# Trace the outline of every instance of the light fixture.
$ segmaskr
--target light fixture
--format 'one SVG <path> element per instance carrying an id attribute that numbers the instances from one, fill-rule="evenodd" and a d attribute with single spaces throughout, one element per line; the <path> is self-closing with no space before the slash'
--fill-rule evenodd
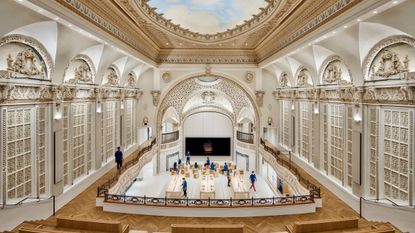
<path id="1" fill-rule="evenodd" d="M 96 112 L 98 113 L 102 113 L 102 109 L 101 102 L 98 102 L 97 105 Z"/>
<path id="2" fill-rule="evenodd" d="M 346 25 L 343 26 L 344 28 L 348 28 L 348 26 Z"/>
<path id="3" fill-rule="evenodd" d="M 143 125 L 146 126 L 148 125 L 148 117 L 144 117 L 143 120 Z"/>
<path id="4" fill-rule="evenodd" d="M 295 104 L 293 102 L 291 105 L 291 110 L 295 110 Z"/>
<path id="5" fill-rule="evenodd" d="M 360 20 L 362 19 L 357 19 L 358 22 L 362 21 Z"/>
<path id="6" fill-rule="evenodd" d="M 399 2 L 397 1 L 393 1 L 393 4 L 397 4 Z"/>
<path id="7" fill-rule="evenodd" d="M 356 104 L 354 108 L 353 120 L 357 123 L 361 122 L 362 120 L 362 115 L 360 111 L 360 105 L 358 104 Z"/>
<path id="8" fill-rule="evenodd" d="M 314 114 L 319 114 L 319 107 L 317 101 L 314 105 L 314 111 L 313 109 Z"/>
<path id="9" fill-rule="evenodd" d="M 61 106 L 59 103 L 56 103 L 56 112 L 54 114 L 54 118 L 55 120 L 59 120 L 62 119 L 62 115 Z"/>
<path id="10" fill-rule="evenodd" d="M 375 11 L 373 11 L 373 14 L 377 14 L 378 13 L 375 9 Z"/>
<path id="11" fill-rule="evenodd" d="M 272 118 L 273 117 L 268 117 L 267 121 L 269 126 L 271 126 L 273 121 Z"/>
<path id="12" fill-rule="evenodd" d="M 125 109 L 124 108 L 124 102 L 125 101 L 121 100 L 120 107 L 121 110 Z"/>

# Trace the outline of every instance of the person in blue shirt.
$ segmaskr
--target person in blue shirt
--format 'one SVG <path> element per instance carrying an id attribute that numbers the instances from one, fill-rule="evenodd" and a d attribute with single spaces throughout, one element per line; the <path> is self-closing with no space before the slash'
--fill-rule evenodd
<path id="1" fill-rule="evenodd" d="M 198 169 L 198 165 L 197 162 L 195 162 L 194 167 L 196 169 Z"/>
<path id="2" fill-rule="evenodd" d="M 179 157 L 178 164 L 180 167 L 182 164 L 182 162 L 180 158 Z"/>
<path id="3" fill-rule="evenodd" d="M 255 174 L 253 170 L 249 178 L 251 182 L 251 184 L 250 189 L 252 189 L 253 187 L 254 191 L 255 192 L 256 192 L 255 183 L 257 179 Z"/>
<path id="4" fill-rule="evenodd" d="M 122 166 L 123 158 L 123 154 L 121 150 L 120 151 L 120 147 L 117 147 L 117 151 L 115 153 L 115 161 L 117 164 L 117 170 L 119 170 Z"/>
<path id="5" fill-rule="evenodd" d="M 183 176 L 182 183 L 182 189 L 185 197 L 187 197 L 187 182 Z"/>
<path id="6" fill-rule="evenodd" d="M 190 158 L 191 154 L 190 156 L 190 151 L 187 151 L 186 156 L 186 165 L 190 165 Z"/>
<path id="7" fill-rule="evenodd" d="M 177 172 L 178 174 L 177 162 L 174 162 L 173 166 L 173 170 Z"/>
<path id="8" fill-rule="evenodd" d="M 215 170 L 215 163 L 213 161 L 210 165 L 210 169 L 213 170 Z"/>
<path id="9" fill-rule="evenodd" d="M 229 168 L 226 162 L 225 161 L 224 167 L 222 171 L 224 174 L 228 173 L 229 169 Z"/>
<path id="10" fill-rule="evenodd" d="M 210 160 L 208 156 L 205 164 L 205 167 L 210 165 L 210 163 L 211 165 Z"/>

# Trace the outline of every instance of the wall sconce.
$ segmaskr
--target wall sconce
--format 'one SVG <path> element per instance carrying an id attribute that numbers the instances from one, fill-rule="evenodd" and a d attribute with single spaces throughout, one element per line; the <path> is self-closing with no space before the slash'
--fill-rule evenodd
<path id="1" fill-rule="evenodd" d="M 314 111 L 313 109 L 314 114 L 319 114 L 319 107 L 317 102 L 315 102 L 314 107 Z"/>
<path id="2" fill-rule="evenodd" d="M 291 110 L 295 110 L 295 105 L 293 101 L 291 105 Z"/>
<path id="3" fill-rule="evenodd" d="M 62 115 L 61 104 L 57 103 L 56 104 L 56 112 L 54 114 L 54 118 L 55 120 L 59 120 L 62 119 Z"/>
<path id="4" fill-rule="evenodd" d="M 360 105 L 358 104 L 356 104 L 354 108 L 353 120 L 357 123 L 361 122 L 362 120 L 362 115 L 360 111 Z"/>
<path id="5" fill-rule="evenodd" d="M 148 119 L 149 118 L 145 117 L 143 119 L 143 125 L 146 126 L 148 125 Z"/>
<path id="6" fill-rule="evenodd" d="M 125 101 L 121 100 L 120 105 L 120 109 L 123 110 L 124 108 L 124 102 Z"/>
<path id="7" fill-rule="evenodd" d="M 268 117 L 267 121 L 269 126 L 271 126 L 273 121 L 272 122 L 272 118 L 270 117 Z"/>
<path id="8" fill-rule="evenodd" d="M 98 101 L 97 104 L 96 112 L 98 113 L 102 113 L 102 109 L 101 102 Z"/>

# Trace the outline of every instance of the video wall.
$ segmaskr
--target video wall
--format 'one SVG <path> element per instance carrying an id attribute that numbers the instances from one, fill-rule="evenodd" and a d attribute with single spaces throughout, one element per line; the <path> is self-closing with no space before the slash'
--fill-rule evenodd
<path id="1" fill-rule="evenodd" d="M 189 151 L 192 156 L 230 156 L 231 152 L 231 139 L 229 138 L 210 138 L 202 137 L 204 138 L 198 137 L 186 137 L 185 140 L 185 152 Z"/>

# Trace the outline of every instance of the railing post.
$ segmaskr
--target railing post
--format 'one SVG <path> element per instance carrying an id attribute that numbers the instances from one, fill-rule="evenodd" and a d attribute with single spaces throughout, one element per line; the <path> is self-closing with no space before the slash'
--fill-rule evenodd
<path id="1" fill-rule="evenodd" d="M 52 196 L 53 202 L 53 216 L 55 216 L 56 209 L 55 200 L 55 195 Z"/>
<path id="2" fill-rule="evenodd" d="M 232 206 L 232 197 L 230 197 L 230 206 Z"/>
<path id="3" fill-rule="evenodd" d="M 254 199 L 255 198 L 251 197 L 251 205 L 254 206 Z"/>
<path id="4" fill-rule="evenodd" d="M 273 196 L 273 205 L 275 205 L 275 196 Z"/>
<path id="5" fill-rule="evenodd" d="M 143 198 L 144 202 L 144 205 L 146 205 L 146 196 L 145 194 Z"/>
<path id="6" fill-rule="evenodd" d="M 208 206 L 212 205 L 211 204 L 210 201 L 210 197 L 208 197 Z"/>
<path id="7" fill-rule="evenodd" d="M 167 206 L 167 197 L 166 196 L 164 197 L 165 201 L 165 206 Z"/>
<path id="8" fill-rule="evenodd" d="M 126 195 L 124 193 L 123 198 L 125 204 L 126 202 Z"/>
<path id="9" fill-rule="evenodd" d="M 187 207 L 189 204 L 189 199 L 190 198 L 186 197 L 187 202 L 186 205 Z"/>

